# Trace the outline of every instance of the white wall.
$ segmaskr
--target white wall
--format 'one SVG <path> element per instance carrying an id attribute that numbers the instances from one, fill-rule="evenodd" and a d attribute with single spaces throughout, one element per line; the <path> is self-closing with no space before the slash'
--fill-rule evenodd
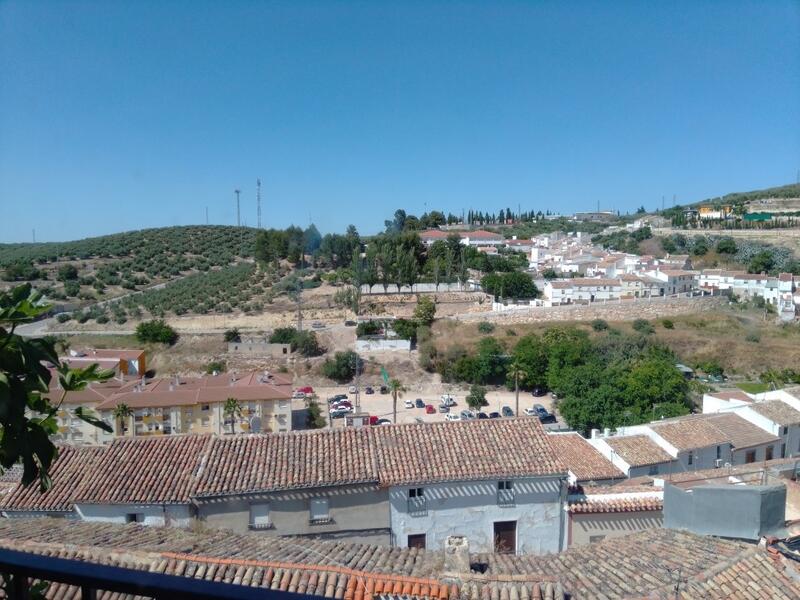
<path id="1" fill-rule="evenodd" d="M 550 478 L 514 479 L 515 506 L 505 507 L 497 505 L 497 480 L 432 484 L 417 486 L 392 487 L 389 492 L 391 527 L 395 546 L 406 547 L 408 535 L 426 533 L 426 548 L 441 549 L 447 537 L 455 535 L 466 536 L 472 552 L 494 552 L 494 523 L 500 521 L 516 521 L 517 554 L 541 554 L 558 552 L 565 542 L 566 515 L 563 509 L 566 493 L 566 479 Z M 408 514 L 408 487 L 423 487 L 427 506 L 427 514 Z"/>
<path id="2" fill-rule="evenodd" d="M 391 338 L 389 339 L 357 339 L 355 345 L 355 350 L 359 352 L 378 351 L 386 351 L 384 350 L 410 352 L 412 343 L 408 340 L 397 338 Z"/>
<path id="3" fill-rule="evenodd" d="M 127 514 L 135 513 L 144 515 L 144 525 L 161 526 L 188 527 L 193 519 L 190 505 L 186 504 L 166 505 L 136 504 L 75 504 L 75 511 L 81 520 L 90 521 L 120 523 L 125 523 Z"/>

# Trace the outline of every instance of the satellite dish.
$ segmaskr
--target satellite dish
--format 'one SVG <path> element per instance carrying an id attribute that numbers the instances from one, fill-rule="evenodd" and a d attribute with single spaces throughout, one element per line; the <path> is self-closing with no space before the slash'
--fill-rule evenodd
<path id="1" fill-rule="evenodd" d="M 250 432 L 257 433 L 261 431 L 261 417 L 255 416 L 250 419 Z"/>

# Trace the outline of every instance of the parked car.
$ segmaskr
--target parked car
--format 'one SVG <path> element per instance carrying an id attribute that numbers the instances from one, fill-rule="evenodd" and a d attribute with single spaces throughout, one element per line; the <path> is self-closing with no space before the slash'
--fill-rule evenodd
<path id="1" fill-rule="evenodd" d="M 445 406 L 451 407 L 456 405 L 456 401 L 455 400 L 451 395 L 447 394 L 442 394 L 441 399 L 442 404 L 447 405 Z"/>
<path id="2" fill-rule="evenodd" d="M 554 392 L 551 392 L 550 395 L 552 399 L 556 400 L 558 399 L 558 395 Z"/>
<path id="3" fill-rule="evenodd" d="M 405 399 L 404 402 L 405 408 L 410 409 L 414 408 L 414 406 L 413 402 L 409 399 Z"/>
<path id="4" fill-rule="evenodd" d="M 325 326 L 322 322 L 318 321 L 314 321 L 312 324 L 312 328 L 317 329 L 321 329 L 325 328 Z"/>
<path id="5" fill-rule="evenodd" d="M 393 422 L 389 419 L 387 418 L 381 418 L 377 420 L 377 425 L 391 425 L 392 423 Z"/>
<path id="6" fill-rule="evenodd" d="M 417 398 L 415 401 L 415 406 L 418 408 L 424 408 L 426 405 L 424 401 L 420 398 Z"/>
<path id="7" fill-rule="evenodd" d="M 335 419 L 344 417 L 352 411 L 346 408 L 336 408 L 329 411 L 330 418 Z"/>
<path id="8" fill-rule="evenodd" d="M 367 386 L 365 389 L 365 394 L 369 395 L 374 394 L 374 388 L 370 387 L 372 386 Z"/>
<path id="9" fill-rule="evenodd" d="M 443 404 L 440 404 L 438 408 L 438 411 L 441 413 L 449 413 L 450 409 L 449 407 Z"/>
<path id="10" fill-rule="evenodd" d="M 495 411 L 496 412 L 490 412 L 489 414 L 489 418 L 492 419 L 500 418 L 501 417 L 500 413 Z"/>
<path id="11" fill-rule="evenodd" d="M 295 399 L 303 399 L 307 396 L 306 395 L 305 393 L 298 390 L 297 390 L 293 393 L 292 398 Z"/>
<path id="12" fill-rule="evenodd" d="M 489 415 L 484 412 L 479 412 L 477 415 L 478 420 L 482 419 L 486 419 L 490 418 L 487 416 Z"/>
<path id="13" fill-rule="evenodd" d="M 332 405 L 332 409 L 339 409 L 343 408 L 352 410 L 353 406 L 349 401 L 345 400 L 341 400 L 336 402 Z"/>
<path id="14" fill-rule="evenodd" d="M 380 393 L 383 394 L 388 394 L 389 392 L 388 388 L 386 385 L 382 385 L 381 387 L 380 385 Z"/>
<path id="15" fill-rule="evenodd" d="M 448 414 L 444 417 L 446 421 L 459 421 L 461 420 L 459 416 L 455 414 Z"/>
<path id="16" fill-rule="evenodd" d="M 546 393 L 546 389 L 538 386 L 533 389 L 532 394 L 533 396 L 538 397 L 544 396 Z"/>
<path id="17" fill-rule="evenodd" d="M 533 407 L 528 407 L 524 408 L 523 413 L 527 416 L 538 417 L 539 415 L 538 411 Z"/>
<path id="18" fill-rule="evenodd" d="M 345 319 L 344 324 L 346 327 L 356 327 L 357 325 L 356 321 L 350 320 L 346 320 Z"/>
<path id="19" fill-rule="evenodd" d="M 436 413 L 436 409 L 435 408 L 432 404 L 429 404 L 425 406 L 425 410 L 427 414 L 434 414 Z"/>
<path id="20" fill-rule="evenodd" d="M 377 425 L 380 418 L 374 415 L 371 415 L 369 418 L 369 424 L 372 425 Z"/>
<path id="21" fill-rule="evenodd" d="M 514 411 L 508 406 L 503 406 L 501 410 L 502 416 L 505 417 L 513 417 L 514 415 Z"/>
<path id="22" fill-rule="evenodd" d="M 465 409 L 461 411 L 460 416 L 462 420 L 468 420 L 475 419 L 476 417 L 475 413 L 474 413 L 470 410 Z"/>
<path id="23" fill-rule="evenodd" d="M 350 386 L 348 390 L 349 394 L 356 394 L 358 391 L 356 387 L 357 386 Z"/>
<path id="24" fill-rule="evenodd" d="M 533 405 L 533 409 L 539 414 L 547 414 L 548 412 L 544 406 L 540 404 L 537 403 Z"/>

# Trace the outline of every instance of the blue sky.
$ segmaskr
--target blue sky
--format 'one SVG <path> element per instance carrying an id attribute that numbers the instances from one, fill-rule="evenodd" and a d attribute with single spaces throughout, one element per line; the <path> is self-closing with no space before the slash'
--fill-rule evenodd
<path id="1" fill-rule="evenodd" d="M 242 190 L 242 220 L 255 226 L 255 179 L 263 179 L 263 225 L 281 227 L 314 221 L 323 232 L 340 230 L 352 222 L 364 233 L 373 233 L 398 206 L 418 215 L 428 208 L 460 213 L 462 209 L 498 210 L 507 206 L 566 212 L 600 207 L 624 211 L 660 205 L 662 195 L 685 203 L 720 194 L 794 182 L 800 167 L 800 5 L 796 2 L 336 2 L 176 2 L 97 2 L 0 2 L 0 242 L 29 241 L 35 226 L 38 241 L 70 239 L 144 227 L 204 223 L 206 206 L 212 223 L 235 224 L 234 187 Z"/>

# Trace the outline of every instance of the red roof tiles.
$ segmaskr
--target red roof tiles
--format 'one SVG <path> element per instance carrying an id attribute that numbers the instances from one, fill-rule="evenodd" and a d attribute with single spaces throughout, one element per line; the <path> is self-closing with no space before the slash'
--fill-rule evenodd
<path id="1" fill-rule="evenodd" d="M 548 438 L 556 454 L 579 482 L 584 481 L 614 479 L 625 479 L 624 473 L 616 467 L 603 455 L 578 433 L 559 433 L 549 434 Z"/>

